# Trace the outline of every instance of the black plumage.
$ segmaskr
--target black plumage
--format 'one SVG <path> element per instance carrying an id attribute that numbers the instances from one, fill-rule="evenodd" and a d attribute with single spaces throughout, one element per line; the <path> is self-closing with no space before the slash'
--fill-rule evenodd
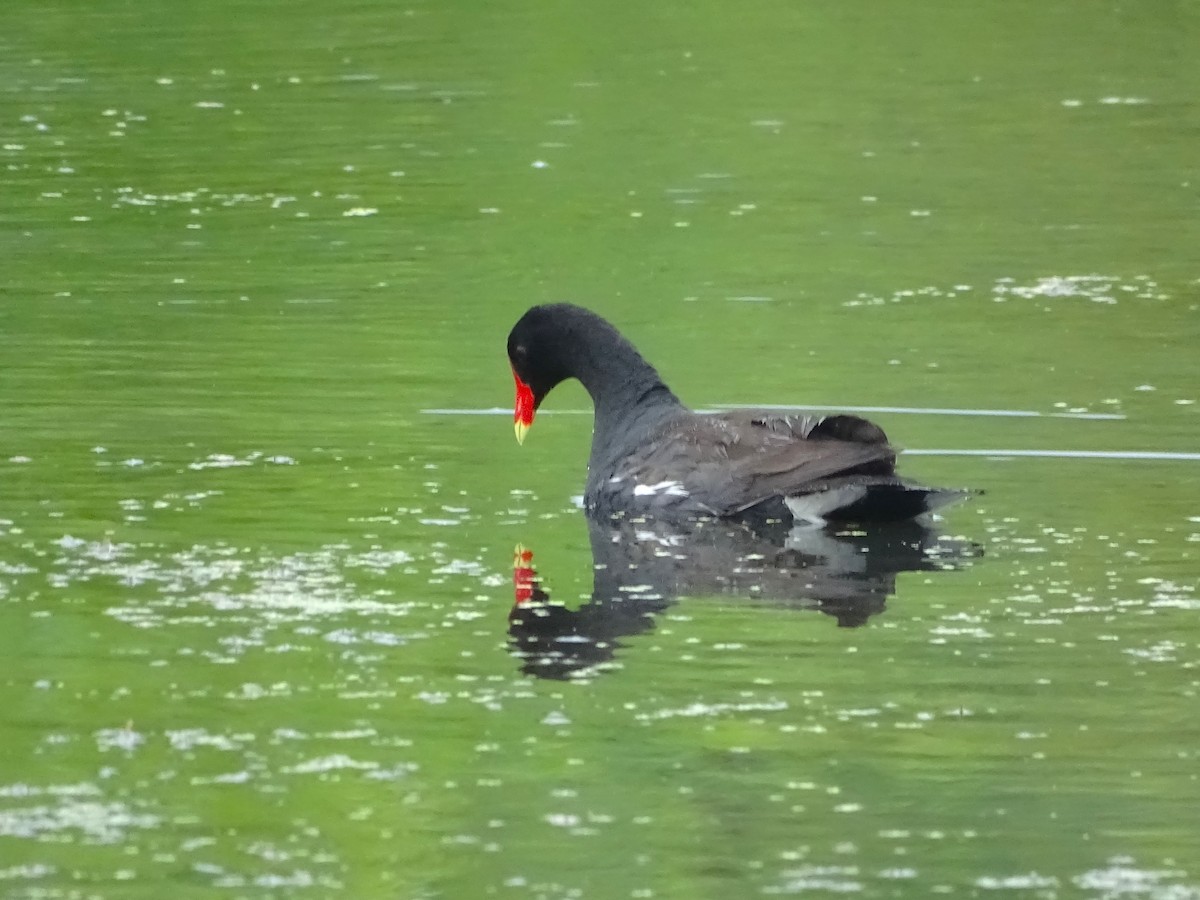
<path id="1" fill-rule="evenodd" d="M 751 410 L 697 414 L 683 404 L 630 342 L 599 315 L 570 304 L 533 306 L 516 324 L 508 337 L 508 354 L 518 386 L 533 394 L 528 418 L 555 385 L 574 376 L 585 386 L 593 401 L 596 414 L 584 501 L 590 511 L 602 514 L 650 514 L 671 518 L 709 517 L 808 521 L 891 521 L 911 518 L 966 496 L 971 492 L 923 486 L 898 477 L 895 472 L 896 452 L 879 426 L 851 415 L 820 416 Z"/>

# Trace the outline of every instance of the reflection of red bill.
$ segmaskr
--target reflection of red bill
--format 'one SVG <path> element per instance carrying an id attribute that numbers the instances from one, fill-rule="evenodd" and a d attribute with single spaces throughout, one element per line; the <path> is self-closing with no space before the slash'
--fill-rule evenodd
<path id="1" fill-rule="evenodd" d="M 514 593 L 514 603 L 519 606 L 530 602 L 533 597 L 536 579 L 536 573 L 532 565 L 533 552 L 518 543 L 514 551 L 513 571 Z"/>
<path id="2" fill-rule="evenodd" d="M 522 443 L 533 421 L 535 409 L 533 390 L 519 377 L 514 368 L 513 373 L 516 389 L 514 412 L 515 435 L 518 443 Z"/>

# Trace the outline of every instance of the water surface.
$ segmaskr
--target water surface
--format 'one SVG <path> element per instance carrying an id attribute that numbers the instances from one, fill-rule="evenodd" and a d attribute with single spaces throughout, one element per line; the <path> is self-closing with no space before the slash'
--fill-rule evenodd
<path id="1" fill-rule="evenodd" d="M 194 9 L 14 2 L 0 8 L 1 356 L 0 399 L 0 894 L 16 897 L 652 897 L 819 895 L 1200 898 L 1197 693 L 1200 523 L 1196 350 L 1200 329 L 1195 8 L 1178 3 L 922 3 L 895 10 L 840 3 L 605 5 L 210 4 Z M 688 403 L 872 407 L 917 479 L 987 491 L 937 524 L 943 539 L 983 553 L 949 569 L 904 569 L 858 628 L 808 607 L 692 579 L 596 665 L 557 680 L 531 674 L 511 631 L 514 545 L 530 548 L 543 591 L 573 612 L 594 601 L 593 543 L 577 504 L 589 436 L 582 389 L 559 388 L 522 449 L 504 417 L 425 414 L 423 410 L 505 408 L 511 396 L 502 338 L 529 303 L 566 299 L 591 306 L 622 325 Z M 930 410 L 1035 412 L 1034 416 L 936 414 Z"/>

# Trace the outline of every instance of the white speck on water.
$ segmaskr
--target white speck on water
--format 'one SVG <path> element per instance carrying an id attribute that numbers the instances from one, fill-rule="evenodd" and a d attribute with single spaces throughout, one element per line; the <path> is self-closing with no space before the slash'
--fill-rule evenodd
<path id="1" fill-rule="evenodd" d="M 209 747 L 224 751 L 235 751 L 241 749 L 243 745 L 251 742 L 255 739 L 252 734 L 247 733 L 230 735 L 213 733 L 203 728 L 184 729 L 167 731 L 166 735 L 172 748 L 181 751 L 189 751 L 199 747 Z"/>
<path id="2" fill-rule="evenodd" d="M 854 879 L 859 875 L 857 867 L 851 866 L 806 865 L 799 868 L 786 870 L 781 873 L 784 881 L 767 889 L 771 893 L 804 893 L 812 891 L 828 893 L 862 893 L 864 884 Z"/>
<path id="3" fill-rule="evenodd" d="M 211 776 L 195 776 L 191 778 L 189 783 L 194 786 L 230 784 L 243 784 L 252 780 L 253 776 L 250 772 L 243 770 L 234 772 L 222 773 Z"/>
<path id="4" fill-rule="evenodd" d="M 194 104 L 195 108 L 210 109 L 217 109 L 224 108 L 225 104 L 219 101 L 199 101 Z"/>
<path id="5" fill-rule="evenodd" d="M 544 169 L 549 167 L 549 163 L 543 160 L 538 159 L 532 162 L 531 167 L 535 169 Z"/>
<path id="6" fill-rule="evenodd" d="M 1107 868 L 1090 870 L 1072 879 L 1075 886 L 1086 891 L 1101 892 L 1098 896 L 1109 897 L 1143 896 L 1171 900 L 1200 900 L 1200 890 L 1179 882 L 1186 877 L 1184 872 L 1176 869 L 1141 869 L 1134 866 L 1132 858 L 1122 856 L 1111 858 Z"/>
<path id="7" fill-rule="evenodd" d="M 685 707 L 660 709 L 653 712 L 636 714 L 636 718 L 643 721 L 677 718 L 713 717 L 729 712 L 774 712 L 788 709 L 788 704 L 782 700 L 770 700 L 766 701 L 750 701 L 738 703 L 705 703 L 697 702 Z"/>
<path id="8" fill-rule="evenodd" d="M 353 207 L 342 212 L 343 217 L 370 217 L 378 214 L 378 209 L 371 207 Z"/>
<path id="9" fill-rule="evenodd" d="M 372 770 L 378 768 L 378 763 L 371 761 L 358 761 L 344 754 L 335 754 L 328 756 L 314 758 L 290 767 L 286 767 L 281 771 L 291 774 L 301 774 L 320 773 L 344 769 L 361 770 Z"/>
<path id="10" fill-rule="evenodd" d="M 454 559 L 447 563 L 437 567 L 432 570 L 433 574 L 443 574 L 466 575 L 477 577 L 483 574 L 484 569 L 479 562 Z M 456 521 L 454 524 L 461 524 Z"/>
<path id="11" fill-rule="evenodd" d="M 22 809 L 9 809 L 0 813 L 0 834 L 29 838 L 41 838 L 48 834 L 53 842 L 63 840 L 66 832 L 77 831 L 86 837 L 89 843 L 115 844 L 123 840 L 126 831 L 132 828 L 154 829 L 160 826 L 160 817 L 143 813 L 135 813 L 123 804 L 79 800 L 67 794 L 58 794 L 54 787 L 49 790 L 59 802 L 58 806 L 43 805 Z"/>
<path id="12" fill-rule="evenodd" d="M 200 470 L 210 468 L 226 468 L 238 466 L 247 466 L 251 465 L 250 459 L 240 459 L 229 454 L 211 454 L 203 460 L 190 463 L 188 468 L 192 470 Z"/>
<path id="13" fill-rule="evenodd" d="M 377 646 L 403 646 L 406 642 L 403 637 L 394 633 L 378 631 L 371 631 L 359 633 L 351 629 L 339 629 L 324 635 L 325 639 L 331 643 L 346 645 L 352 645 L 363 644 Z"/>
<path id="14" fill-rule="evenodd" d="M 102 729 L 95 733 L 97 749 L 103 752 L 116 749 L 128 752 L 132 751 L 145 742 L 145 737 L 130 728 L 120 728 L 118 729 Z"/>
<path id="15" fill-rule="evenodd" d="M 978 887 L 991 890 L 1029 890 L 1053 888 L 1058 885 L 1058 880 L 1053 877 L 1039 875 L 1036 871 L 1024 874 L 1005 876 L 984 876 L 977 879 L 975 883 Z"/>
<path id="16" fill-rule="evenodd" d="M 1156 282 L 1147 276 L 1137 276 L 1127 282 L 1115 276 L 1092 274 L 1086 275 L 1051 276 L 1040 278 L 1029 284 L 1017 284 L 1011 276 L 997 279 L 992 289 L 992 301 L 1001 303 L 1016 299 L 1064 298 L 1079 297 L 1095 303 L 1111 305 L 1117 303 L 1117 294 L 1129 300 L 1161 300 L 1166 298 Z M 914 289 L 908 288 L 894 290 L 889 297 L 860 293 L 857 299 L 845 302 L 844 306 L 874 306 L 907 301 L 913 298 L 935 297 L 954 297 L 959 293 L 971 290 L 971 285 L 957 284 L 950 288 L 928 286 Z"/>

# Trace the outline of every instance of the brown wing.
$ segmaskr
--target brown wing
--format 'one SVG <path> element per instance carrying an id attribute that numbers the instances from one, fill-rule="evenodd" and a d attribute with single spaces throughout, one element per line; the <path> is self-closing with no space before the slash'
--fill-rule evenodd
<path id="1" fill-rule="evenodd" d="M 849 416 L 817 417 L 742 410 L 729 413 L 691 416 L 674 422 L 625 462 L 620 474 L 644 485 L 678 480 L 691 499 L 716 515 L 731 515 L 772 497 L 804 493 L 816 481 L 833 476 L 855 474 L 891 474 L 894 470 L 895 450 L 888 445 L 883 431 L 868 421 Z"/>

